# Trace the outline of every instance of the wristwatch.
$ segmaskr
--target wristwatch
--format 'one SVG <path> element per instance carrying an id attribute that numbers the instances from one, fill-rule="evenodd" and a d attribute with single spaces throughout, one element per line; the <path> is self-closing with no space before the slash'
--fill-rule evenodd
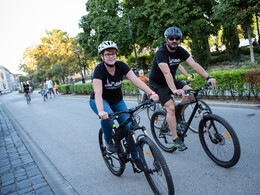
<path id="1" fill-rule="evenodd" d="M 157 93 L 153 92 L 149 94 L 151 96 Z"/>
<path id="2" fill-rule="evenodd" d="M 213 77 L 210 75 L 208 75 L 207 80 L 211 79 Z"/>

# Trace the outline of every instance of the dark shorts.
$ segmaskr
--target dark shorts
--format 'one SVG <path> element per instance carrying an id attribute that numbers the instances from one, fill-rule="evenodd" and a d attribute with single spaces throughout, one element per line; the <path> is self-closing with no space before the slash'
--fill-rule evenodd
<path id="1" fill-rule="evenodd" d="M 165 85 L 167 86 L 159 84 L 152 82 L 150 82 L 150 85 L 153 90 L 158 94 L 160 102 L 164 105 L 167 102 L 171 99 L 172 99 L 172 92 L 168 86 L 169 85 Z M 181 81 L 175 80 L 174 82 L 177 89 L 183 89 L 183 88 L 186 84 Z"/>

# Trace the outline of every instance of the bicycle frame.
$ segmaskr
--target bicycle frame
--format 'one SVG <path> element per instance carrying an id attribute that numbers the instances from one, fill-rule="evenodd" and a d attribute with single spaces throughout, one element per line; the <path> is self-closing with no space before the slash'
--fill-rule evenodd
<path id="1" fill-rule="evenodd" d="M 124 128 L 127 124 L 132 123 L 130 127 L 130 129 L 128 133 L 127 134 L 127 138 L 125 147 L 126 151 L 125 153 L 126 155 L 126 159 L 125 157 L 126 162 L 130 161 L 130 157 L 131 145 L 133 139 L 136 145 L 137 141 L 138 143 L 139 137 L 144 136 L 148 136 L 148 134 L 146 128 L 144 126 L 140 127 L 134 119 L 134 113 L 129 113 L 130 116 L 129 117 L 126 121 L 119 125 L 116 129 L 117 130 L 121 128 Z M 139 129 L 143 131 L 143 134 L 142 134 L 137 137 L 136 138 L 135 131 Z M 121 113 L 125 113 L 124 110 L 123 112 L 119 112 Z"/>

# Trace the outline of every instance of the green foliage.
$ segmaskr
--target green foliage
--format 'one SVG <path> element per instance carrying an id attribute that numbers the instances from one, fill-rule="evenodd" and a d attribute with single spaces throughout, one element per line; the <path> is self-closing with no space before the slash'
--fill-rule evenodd
<path id="1" fill-rule="evenodd" d="M 44 80 L 47 76 L 56 76 L 63 77 L 67 74 L 71 74 L 79 72 L 79 68 L 77 56 L 75 53 L 75 45 L 76 41 L 75 38 L 69 37 L 67 33 L 60 30 L 55 29 L 51 31 L 46 31 L 46 37 L 41 38 L 41 44 L 29 47 L 25 51 L 23 55 L 23 64 L 20 65 L 20 67 L 23 71 L 28 73 L 29 77 L 33 75 L 36 80 L 40 81 Z M 55 67 L 55 65 L 59 65 L 62 67 Z"/>
<path id="2" fill-rule="evenodd" d="M 59 86 L 58 88 L 61 93 L 67 94 L 71 93 L 82 94 L 89 95 L 93 89 L 93 84 L 91 83 L 82 83 L 84 84 L 72 85 L 67 84 L 65 85 Z"/>
<path id="3" fill-rule="evenodd" d="M 127 80 L 123 80 L 122 87 L 123 96 L 124 95 L 133 95 L 138 93 L 138 91 L 137 87 L 134 86 L 131 82 L 132 81 Z"/>
<path id="4" fill-rule="evenodd" d="M 64 84 L 66 85 L 59 85 L 58 88 L 59 92 L 63 93 L 64 94 L 69 94 L 70 92 L 70 85 L 68 84 Z"/>
<path id="5" fill-rule="evenodd" d="M 149 54 L 151 55 L 147 54 L 146 54 L 138 56 L 137 57 L 139 65 L 139 69 L 144 69 L 142 70 L 147 71 L 151 66 L 153 60 L 154 54 L 154 53 Z M 129 68 L 134 68 L 135 70 L 136 66 L 136 61 L 135 56 L 131 55 L 127 60 L 127 64 L 131 67 Z"/>
<path id="6" fill-rule="evenodd" d="M 27 81 L 27 77 L 25 76 L 19 76 L 19 83 Z"/>

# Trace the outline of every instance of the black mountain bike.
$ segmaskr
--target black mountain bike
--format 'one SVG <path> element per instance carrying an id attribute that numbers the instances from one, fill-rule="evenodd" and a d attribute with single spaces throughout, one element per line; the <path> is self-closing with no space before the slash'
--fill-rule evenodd
<path id="1" fill-rule="evenodd" d="M 129 114 L 129 118 L 123 123 L 117 127 L 114 124 L 113 133 L 113 142 L 118 152 L 111 154 L 107 153 L 106 148 L 104 142 L 104 138 L 103 133 L 101 128 L 99 131 L 99 143 L 102 155 L 105 162 L 108 168 L 114 175 L 119 176 L 123 174 L 127 162 L 130 162 L 132 165 L 134 173 L 138 173 L 143 172 L 136 168 L 130 155 L 131 145 L 132 140 L 134 140 L 136 146 L 143 166 L 144 173 L 149 184 L 155 194 L 174 194 L 174 186 L 171 174 L 167 164 L 161 152 L 157 146 L 148 136 L 146 128 L 137 124 L 135 117 L 137 111 L 144 109 L 153 104 L 149 100 L 133 108 L 120 112 L 109 114 L 109 118 L 114 120 L 120 117 L 120 114 L 125 113 Z M 129 123 L 131 123 L 131 127 L 128 134 L 124 127 Z M 142 130 L 138 134 L 138 136 L 134 133 L 138 130 Z M 122 138 L 126 137 L 126 139 Z"/>
<path id="2" fill-rule="evenodd" d="M 31 101 L 29 97 L 29 94 L 27 92 L 25 95 L 27 104 L 30 104 L 30 100 Z"/>
<path id="3" fill-rule="evenodd" d="M 222 167 L 228 168 L 234 166 L 239 161 L 240 155 L 240 144 L 237 136 L 234 130 L 230 124 L 226 120 L 219 116 L 206 111 L 199 112 L 201 119 L 198 128 L 200 141 L 204 150 L 209 157 L 213 161 L 217 164 Z M 196 89 L 185 90 L 185 94 L 193 94 L 195 98 L 191 101 L 180 103 L 175 105 L 175 109 L 177 126 L 177 133 L 183 142 L 186 136 L 187 138 L 187 132 L 193 119 L 195 115 L 198 110 L 204 110 L 200 100 L 197 96 L 200 91 L 207 89 L 211 87 L 209 83 L 208 83 Z M 151 128 L 152 134 L 156 142 L 160 148 L 167 152 L 174 152 L 176 149 L 173 144 L 172 134 L 167 123 L 166 118 L 166 112 L 161 110 L 156 112 L 152 115 L 151 122 Z M 181 115 L 181 111 L 183 106 L 190 104 L 195 104 L 194 108 L 187 122 L 183 122 L 183 116 Z"/>

